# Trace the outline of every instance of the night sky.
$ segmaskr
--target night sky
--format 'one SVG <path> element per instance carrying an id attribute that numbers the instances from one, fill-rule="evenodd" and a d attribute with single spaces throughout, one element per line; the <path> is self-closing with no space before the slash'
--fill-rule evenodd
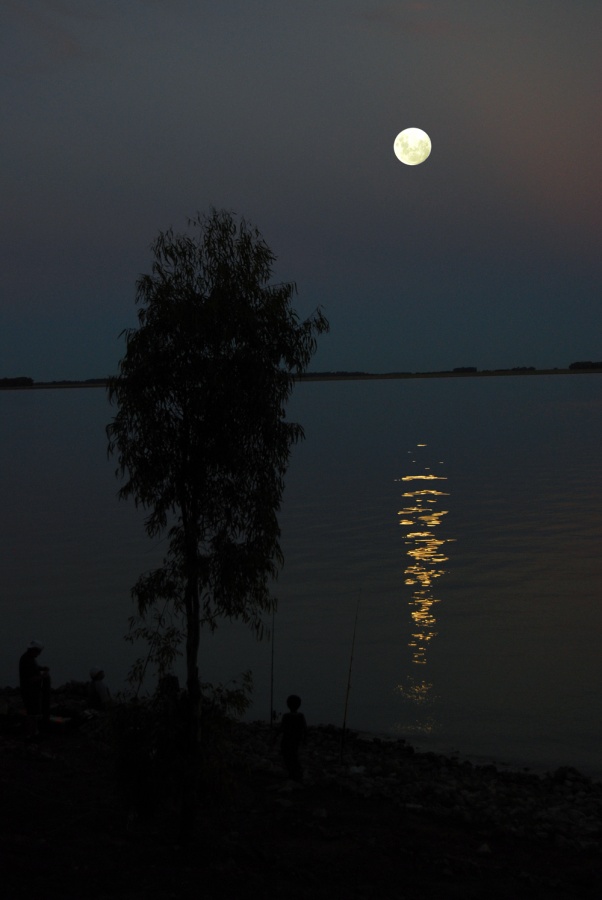
<path id="1" fill-rule="evenodd" d="M 576 360 L 602 360 L 602 52 L 602 2 L 593 0 L 203 0 L 5 0 L 0 4 L 0 73 L 2 118 L 0 184 L 0 377 L 27 375 L 39 380 L 96 378 L 114 373 L 125 348 L 119 332 L 135 323 L 135 281 L 152 264 L 149 246 L 160 229 L 185 230 L 188 217 L 213 207 L 228 209 L 257 225 L 278 258 L 273 279 L 297 282 L 296 308 L 305 316 L 320 304 L 332 325 L 311 365 L 312 370 L 423 371 L 459 367 L 563 367 Z M 403 166 L 392 152 L 396 134 L 409 125 L 427 130 L 434 145 L 429 159 L 418 167 Z"/>

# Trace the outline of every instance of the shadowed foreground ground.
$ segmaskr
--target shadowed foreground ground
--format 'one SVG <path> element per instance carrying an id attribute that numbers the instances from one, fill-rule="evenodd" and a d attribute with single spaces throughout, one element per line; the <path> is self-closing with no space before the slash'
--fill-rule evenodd
<path id="1" fill-rule="evenodd" d="M 565 769 L 545 778 L 478 767 L 432 754 L 418 754 L 402 742 L 386 743 L 349 737 L 341 764 L 339 730 L 327 728 L 311 729 L 304 753 L 306 784 L 298 789 L 284 779 L 277 750 L 267 725 L 232 725 L 216 775 L 220 789 L 211 791 L 200 812 L 199 833 L 187 848 L 176 846 L 176 812 L 158 818 L 129 810 L 117 788 L 113 756 L 102 722 L 95 720 L 74 730 L 54 729 L 35 743 L 26 743 L 14 729 L 0 734 L 0 882 L 5 898 L 34 897 L 67 900 L 153 900 L 157 898 L 327 898 L 509 898 L 598 898 L 602 881 L 602 785 Z"/>

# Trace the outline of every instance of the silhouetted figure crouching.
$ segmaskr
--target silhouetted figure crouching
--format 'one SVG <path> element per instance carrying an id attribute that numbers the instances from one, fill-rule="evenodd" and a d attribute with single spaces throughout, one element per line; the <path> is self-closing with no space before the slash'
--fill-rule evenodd
<path id="1" fill-rule="evenodd" d="M 279 732 L 282 734 L 281 749 L 282 756 L 290 779 L 298 782 L 302 781 L 303 772 L 299 757 L 299 746 L 306 739 L 307 727 L 304 715 L 298 711 L 302 701 L 297 695 L 292 695 L 287 698 L 287 704 L 289 711 L 282 716 Z"/>

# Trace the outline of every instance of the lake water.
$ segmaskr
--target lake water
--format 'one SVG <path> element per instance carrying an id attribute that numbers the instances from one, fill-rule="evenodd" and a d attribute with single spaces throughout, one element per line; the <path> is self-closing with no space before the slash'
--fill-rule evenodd
<path id="1" fill-rule="evenodd" d="M 275 590 L 279 601 L 272 644 L 255 641 L 241 626 L 225 624 L 201 643 L 201 678 L 224 683 L 251 668 L 255 685 L 251 718 L 268 718 L 273 655 L 274 706 L 281 713 L 287 693 L 299 693 L 309 722 L 342 724 L 350 670 L 347 724 L 352 728 L 406 737 L 417 746 L 538 769 L 570 765 L 602 777 L 602 462 L 602 380 L 599 375 L 316 382 L 297 385 L 288 415 L 304 424 L 307 440 L 293 449 L 281 519 L 285 566 Z M 123 639 L 132 607 L 128 592 L 140 573 L 160 562 L 165 547 L 144 537 L 141 514 L 130 504 L 116 501 L 115 462 L 107 460 L 104 427 L 112 414 L 103 388 L 0 392 L 2 514 L 0 518 L 0 684 L 16 684 L 17 659 L 30 638 L 43 640 L 54 683 L 86 678 L 91 665 L 104 666 L 112 689 L 122 689 L 134 651 Z"/>

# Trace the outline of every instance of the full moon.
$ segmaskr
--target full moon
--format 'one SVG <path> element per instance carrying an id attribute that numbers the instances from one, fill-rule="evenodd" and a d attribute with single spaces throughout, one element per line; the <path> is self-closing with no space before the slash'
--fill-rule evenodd
<path id="1" fill-rule="evenodd" d="M 398 134 L 394 142 L 394 153 L 401 162 L 407 165 L 417 165 L 425 161 L 431 153 L 431 141 L 428 134 L 419 128 L 411 127 L 405 129 Z"/>

